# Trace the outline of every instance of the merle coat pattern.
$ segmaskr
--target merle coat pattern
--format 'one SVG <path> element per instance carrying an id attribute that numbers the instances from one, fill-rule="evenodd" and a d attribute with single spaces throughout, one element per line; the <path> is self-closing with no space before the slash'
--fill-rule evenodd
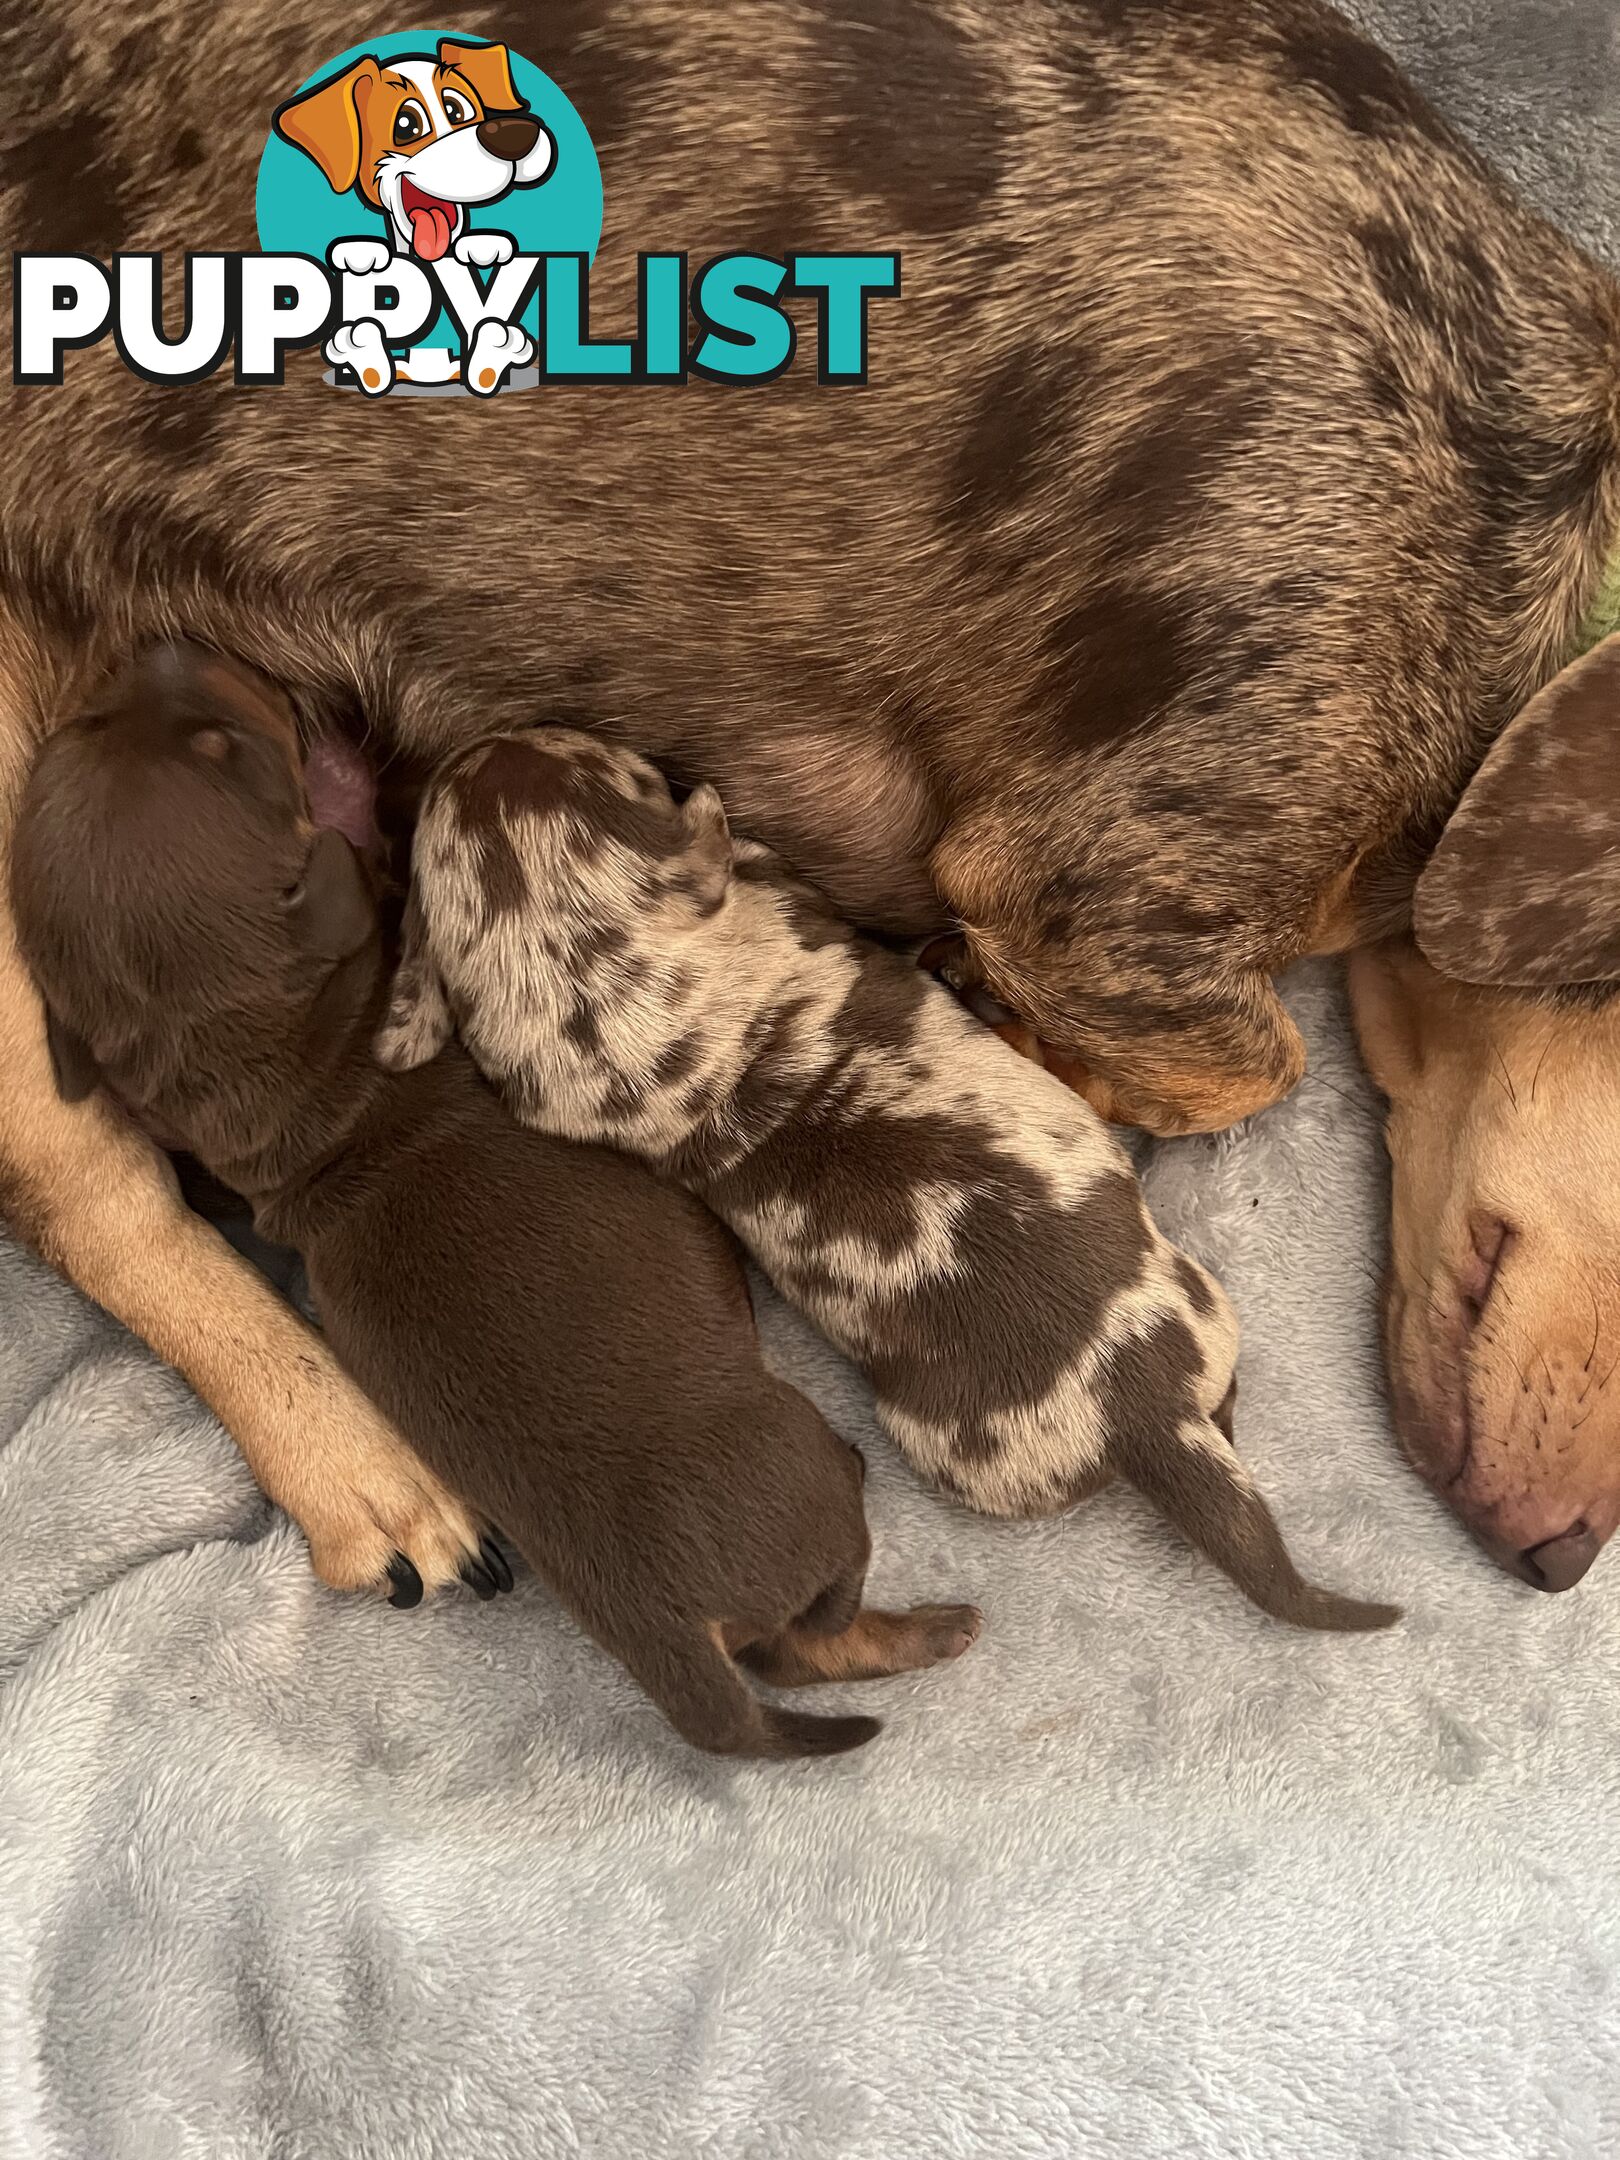
<path id="1" fill-rule="evenodd" d="M 459 1050 L 398 1079 L 380 1073 L 369 1054 L 390 977 L 369 884 L 346 837 L 311 828 L 288 722 L 246 672 L 186 649 L 152 656 L 120 678 L 79 722 L 57 732 L 35 770 L 19 822 L 12 881 L 19 923 L 49 1007 L 59 1080 L 72 1093 L 106 1085 L 252 1202 L 260 1230 L 303 1255 L 316 1308 L 336 1354 L 437 1473 L 505 1528 L 580 1624 L 627 1667 L 685 1738 L 717 1753 L 787 1757 L 859 1746 L 879 1730 L 872 1718 L 808 1716 L 760 1701 L 741 1680 L 736 1658 L 778 1684 L 874 1676 L 959 1655 L 977 1635 L 978 1614 L 960 1605 L 885 1614 L 860 1605 L 868 1552 L 860 1463 L 803 1396 L 765 1370 L 734 1245 L 706 1210 L 620 1154 L 563 1145 L 515 1126 Z M 462 1574 L 486 1595 L 511 1575 L 489 1541 Z M 423 1594 L 403 1559 L 393 1576 Z"/>
<path id="2" fill-rule="evenodd" d="M 632 1150 L 703 1198 L 732 1226 L 776 1284 L 867 1372 L 886 1428 L 917 1467 L 973 1506 L 1008 1515 L 1064 1510 L 1119 1473 L 1141 1488 L 1267 1610 L 1311 1626 L 1380 1626 L 1395 1615 L 1303 1584 L 1229 1439 L 1238 1330 L 1218 1285 L 1155 1232 L 1124 1151 L 1071 1090 L 1006 1047 L 906 958 L 859 936 L 761 846 L 733 843 L 717 793 L 701 786 L 680 807 L 648 761 L 577 732 L 546 729 L 474 749 L 433 784 L 416 833 L 407 947 L 379 1052 L 396 1069 L 433 1057 L 456 1023 L 470 1052 L 522 1121 L 549 1132 Z"/>
<path id="3" fill-rule="evenodd" d="M 1606 270 L 1520 202 L 1376 47 L 1316 0 L 469 0 L 457 30 L 510 43 L 568 90 L 604 168 L 609 222 L 592 275 L 592 323 L 609 335 L 633 323 L 636 249 L 898 248 L 905 296 L 874 308 L 870 383 L 833 392 L 801 365 L 765 391 L 550 386 L 522 397 L 366 401 L 325 388 L 316 356 L 293 357 L 281 388 L 155 387 L 122 369 L 110 344 L 71 356 L 61 389 L 0 387 L 0 850 L 35 746 L 110 656 L 178 631 L 260 664 L 311 714 L 358 714 L 399 767 L 419 769 L 482 732 L 541 718 L 626 734 L 680 780 L 718 783 L 732 813 L 868 927 L 963 938 L 960 966 L 1016 1011 L 1096 1105 L 1164 1132 L 1219 1126 L 1276 1099 L 1304 1058 L 1270 978 L 1295 958 L 1403 932 L 1414 878 L 1487 750 L 1562 664 L 1620 520 L 1620 288 Z M 109 1118 L 56 1101 L 35 997 L 0 921 L 0 1203 L 14 1228 L 188 1375 L 305 1528 L 325 1580 L 371 1583 L 396 1544 L 434 1581 L 453 1578 L 467 1529 L 359 1396 L 225 1248 L 176 1205 L 157 1156 Z M 398 26 L 373 0 L 183 0 L 130 0 L 110 37 L 103 0 L 18 0 L 0 14 L 0 220 L 17 248 L 94 252 L 252 248 L 254 175 L 272 110 L 336 51 Z M 1516 1424 L 1517 1368 L 1583 1364 L 1589 1278 L 1604 1347 L 1620 1339 L 1616 1223 L 1592 1243 L 1548 1209 L 1503 1271 L 1500 1310 L 1539 1316 L 1458 1387 L 1472 1218 L 1501 1207 L 1423 1078 L 1391 1131 L 1409 1169 L 1430 1126 L 1438 1170 L 1421 1238 L 1397 1237 L 1396 1414 L 1423 1473 L 1457 1505 L 1456 1430 L 1484 1476 L 1471 1517 L 1513 1551 L 1579 1520 L 1620 1521 L 1620 1423 L 1557 1413 L 1557 1449 L 1532 1448 Z M 1611 853 L 1620 794 L 1576 801 L 1547 767 L 1526 791 L 1529 880 L 1431 875 L 1426 921 L 1452 958 L 1475 937 L 1518 961 L 1551 943 L 1581 980 L 1620 975 L 1620 927 L 1593 909 L 1564 959 L 1564 876 Z M 1465 1106 L 1489 1110 L 1504 1041 L 1537 1024 L 1526 998 L 1476 1000 L 1485 1046 Z M 1553 1021 L 1589 1087 L 1607 1070 L 1586 1004 Z M 1524 1139 L 1509 1132 L 1517 1208 L 1537 1205 Z"/>

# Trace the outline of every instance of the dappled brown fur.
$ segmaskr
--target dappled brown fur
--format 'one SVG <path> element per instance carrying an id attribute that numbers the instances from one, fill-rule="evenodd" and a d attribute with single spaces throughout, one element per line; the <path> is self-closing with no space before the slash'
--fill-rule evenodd
<path id="1" fill-rule="evenodd" d="M 280 389 L 157 388 L 124 372 L 110 347 L 69 356 L 64 388 L 0 389 L 0 846 L 26 746 L 65 704 L 60 682 L 103 650 L 183 629 L 261 663 L 301 699 L 354 705 L 412 770 L 482 731 L 541 718 L 624 732 L 679 778 L 718 782 L 739 828 L 769 841 L 863 923 L 918 934 L 964 926 L 970 965 L 1110 1114 L 1173 1130 L 1253 1109 L 1297 1076 L 1303 1052 L 1269 977 L 1301 951 L 1399 930 L 1416 873 L 1488 743 L 1558 665 L 1616 525 L 1620 307 L 1613 278 L 1517 201 L 1374 46 L 1313 0 L 471 0 L 456 29 L 509 42 L 568 90 L 604 165 L 608 225 L 592 276 L 592 326 L 610 336 L 631 324 L 637 248 L 899 247 L 905 297 L 873 307 L 869 385 L 831 391 L 803 364 L 764 391 L 549 386 L 475 411 L 469 399 L 363 402 L 324 387 L 315 355 L 294 356 Z M 245 0 L 131 0 L 113 41 L 93 0 L 21 0 L 0 14 L 0 217 L 17 247 L 72 250 L 252 248 L 253 179 L 272 110 L 313 68 L 383 24 L 363 0 L 285 0 L 272 26 Z M 174 1356 L 174 1314 L 197 1303 L 201 1258 L 167 1218 L 156 1162 L 54 1115 L 32 1005 L 2 980 L 15 1050 L 0 1077 L 0 1192 L 20 1193 L 41 1247 Z M 256 1399 L 187 1346 L 189 1363 L 248 1445 Z M 354 1406 L 300 1411 L 332 1449 Z M 423 476 L 496 472 L 476 500 Z M 1581 1016 L 1559 1023 L 1578 1062 Z"/>
<path id="2" fill-rule="evenodd" d="M 20 932 L 44 990 L 64 1089 L 104 1084 L 251 1201 L 263 1234 L 302 1253 L 318 1313 L 337 1355 L 430 1464 L 508 1532 L 579 1622 L 625 1665 L 689 1741 L 724 1754 L 786 1756 L 832 1752 L 871 1738 L 876 1720 L 808 1717 L 760 1703 L 725 1650 L 757 1645 L 760 1670 L 852 1676 L 957 1655 L 976 1635 L 977 1615 L 862 1616 L 859 1599 L 868 1553 L 859 1461 L 798 1392 L 765 1371 L 734 1246 L 710 1215 L 621 1156 L 553 1142 L 515 1128 L 459 1050 L 398 1080 L 376 1070 L 368 1049 L 387 998 L 388 971 L 366 880 L 347 839 L 310 830 L 289 730 L 250 676 L 195 652 L 168 652 L 133 672 L 99 712 L 56 734 L 40 759 L 17 825 L 12 882 Z"/>
<path id="3" fill-rule="evenodd" d="M 394 400 L 373 411 L 324 387 L 312 354 L 274 391 L 145 385 L 104 350 L 69 357 L 68 388 L 0 392 L 9 454 L 0 481 L 0 567 L 47 621 L 205 633 L 295 685 L 358 691 L 379 733 L 421 752 L 503 721 L 546 719 L 624 730 L 677 775 L 719 783 L 737 825 L 777 846 L 862 921 L 919 931 L 960 920 L 987 984 L 1044 1038 L 1108 1083 L 1120 1112 L 1162 1129 L 1225 1122 L 1291 1086 L 1303 1055 L 1268 978 L 1318 937 L 1324 899 L 1349 870 L 1441 819 L 1487 740 L 1554 666 L 1616 523 L 1616 288 L 1577 248 L 1519 206 L 1381 55 L 1317 0 L 1065 0 L 810 1 L 501 0 L 457 23 L 527 54 L 575 96 L 605 159 L 609 228 L 593 274 L 592 321 L 605 335 L 631 319 L 636 247 L 898 246 L 907 297 L 874 309 L 870 384 L 826 390 L 804 364 L 757 396 L 695 381 L 673 392 L 551 385 L 485 412 L 457 399 Z M 136 0 L 129 67 L 31 10 L 8 76 L 6 227 L 33 248 L 249 246 L 253 173 L 271 109 L 311 67 L 373 26 L 358 0 L 293 0 L 269 42 L 200 0 Z M 468 518 L 460 493 L 418 481 L 494 458 L 508 479 Z M 30 85 L 49 79 L 50 140 Z"/>

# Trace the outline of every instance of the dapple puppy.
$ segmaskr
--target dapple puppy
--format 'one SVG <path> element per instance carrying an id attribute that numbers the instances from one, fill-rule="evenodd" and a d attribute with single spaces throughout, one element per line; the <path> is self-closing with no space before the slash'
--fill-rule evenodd
<path id="1" fill-rule="evenodd" d="M 572 731 L 549 728 L 483 746 L 453 764 L 430 792 L 417 833 L 407 949 L 379 1053 L 399 1069 L 437 1054 L 456 1020 L 475 1059 L 526 1124 L 632 1150 L 706 1200 L 737 1232 L 770 1276 L 871 1378 L 884 1425 L 916 1465 L 962 1499 L 993 1514 L 1040 1514 L 1067 1508 L 1118 1473 L 1137 1486 L 1267 1611 L 1309 1627 L 1387 1626 L 1396 1613 L 1305 1584 L 1229 1441 L 1237 1327 L 1217 1285 L 1155 1232 L 1124 1153 L 1091 1110 L 1050 1075 L 1019 1059 L 904 957 L 860 938 L 762 846 L 733 844 L 717 792 L 701 786 L 678 808 L 661 774 L 643 758 Z"/>
<path id="2" fill-rule="evenodd" d="M 624 1664 L 687 1740 L 723 1754 L 788 1757 L 850 1749 L 880 1729 L 873 1718 L 806 1716 L 761 1703 L 741 1680 L 734 1656 L 778 1684 L 886 1674 L 959 1654 L 978 1632 L 972 1608 L 860 1609 L 868 1550 L 860 1461 L 805 1399 L 764 1368 L 733 1243 L 702 1207 L 622 1156 L 563 1145 L 515 1126 L 459 1049 L 400 1079 L 383 1075 L 370 1057 L 390 978 L 369 881 L 347 837 L 312 827 L 293 733 L 248 672 L 184 649 L 151 656 L 44 749 L 19 817 L 13 885 L 19 927 L 46 997 L 59 1072 L 68 1094 L 105 1082 L 251 1201 L 263 1234 L 302 1253 L 316 1306 L 339 1360 L 442 1476 L 504 1526 L 579 1623 Z M 497 1547 L 468 1576 L 487 1595 L 508 1574 Z"/>

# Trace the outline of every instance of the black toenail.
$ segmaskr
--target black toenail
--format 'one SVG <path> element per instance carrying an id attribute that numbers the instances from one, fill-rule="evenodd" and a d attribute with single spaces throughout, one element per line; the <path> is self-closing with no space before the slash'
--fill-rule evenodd
<path id="1" fill-rule="evenodd" d="M 386 1572 L 388 1579 L 393 1586 L 388 1602 L 396 1609 L 410 1609 L 420 1604 L 423 1598 L 423 1584 L 417 1568 L 407 1556 L 396 1552 L 389 1561 Z"/>
<path id="2" fill-rule="evenodd" d="M 478 1563 L 469 1558 L 464 1560 L 459 1570 L 460 1578 L 481 1601 L 490 1601 L 496 1594 L 496 1586 L 490 1574 Z"/>
<path id="3" fill-rule="evenodd" d="M 480 1553 L 483 1563 L 502 1592 L 510 1592 L 514 1585 L 513 1571 L 507 1556 L 492 1534 L 487 1534 L 481 1540 Z"/>

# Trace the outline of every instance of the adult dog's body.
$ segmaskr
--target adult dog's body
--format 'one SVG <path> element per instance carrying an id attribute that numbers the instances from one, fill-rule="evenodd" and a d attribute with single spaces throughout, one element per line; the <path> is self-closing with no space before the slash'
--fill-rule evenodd
<path id="1" fill-rule="evenodd" d="M 306 359 L 277 390 L 149 387 L 103 350 L 69 357 L 68 386 L 4 393 L 0 782 L 14 792 L 32 740 L 110 645 L 180 629 L 244 654 L 311 700 L 360 704 L 383 737 L 424 759 L 474 730 L 542 717 L 625 730 L 678 775 L 715 780 L 737 825 L 773 843 L 859 920 L 917 933 L 963 923 L 978 970 L 1116 1108 L 1164 1131 L 1217 1125 L 1274 1099 L 1303 1058 L 1269 980 L 1289 960 L 1402 927 L 1414 875 L 1485 748 L 1560 663 L 1620 521 L 1620 292 L 1578 249 L 1515 205 L 1385 60 L 1312 0 L 737 0 L 698 10 L 679 0 L 519 0 L 457 21 L 536 61 L 574 96 L 602 153 L 609 209 L 592 322 L 629 320 L 636 248 L 900 247 L 906 298 L 876 305 L 870 386 L 839 392 L 800 367 L 767 390 L 558 388 L 498 403 L 339 397 Z M 256 10 L 188 1 L 124 11 L 117 50 L 99 47 L 100 7 L 64 0 L 0 34 L 6 227 L 19 247 L 85 251 L 249 247 L 253 174 L 271 111 L 326 56 L 391 26 L 354 0 L 282 11 L 269 38 Z M 56 1107 L 27 985 L 8 959 L 0 1144 L 15 1214 L 43 1249 L 186 1369 L 265 1468 L 268 1380 L 296 1362 L 283 1319 L 164 1197 L 156 1164 L 102 1118 Z M 1615 1427 L 1589 1415 L 1533 1470 L 1502 1359 L 1456 1343 L 1478 1213 L 1512 1219 L 1462 1165 L 1401 1262 L 1429 1284 L 1394 1341 L 1413 1452 L 1481 1532 L 1511 1554 L 1575 1533 L 1595 1547 L 1620 1515 Z M 354 1400 L 305 1346 L 297 1416 L 309 1451 L 351 1432 L 340 1478 L 365 1493 L 388 1443 Z M 1551 1370 L 1620 1320 L 1620 1226 L 1563 1343 L 1564 1280 L 1535 1343 Z M 182 1305 L 255 1345 L 246 1361 L 180 1321 Z M 1591 1016 L 1548 1022 L 1581 1051 Z M 1523 1234 L 1510 1272 L 1536 1302 Z M 292 1500 L 321 1543 L 318 1500 Z"/>

